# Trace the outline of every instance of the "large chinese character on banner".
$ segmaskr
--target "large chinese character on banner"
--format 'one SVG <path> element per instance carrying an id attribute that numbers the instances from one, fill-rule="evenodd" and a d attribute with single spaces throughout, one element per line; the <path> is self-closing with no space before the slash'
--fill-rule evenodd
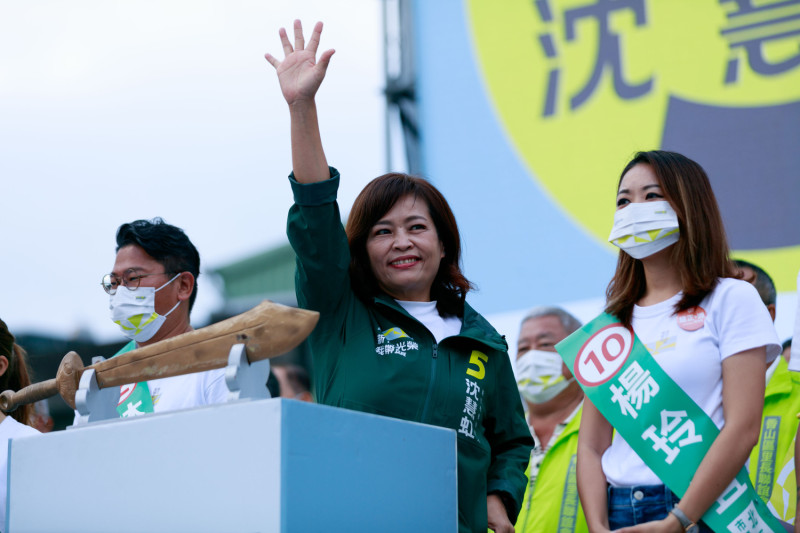
<path id="1" fill-rule="evenodd" d="M 601 243 L 607 240 L 609 229 L 609 206 L 597 200 L 609 198 L 609 184 L 636 150 L 663 149 L 681 152 L 702 164 L 709 174 L 722 211 L 730 243 L 736 255 L 761 265 L 775 278 L 779 291 L 792 291 L 800 257 L 800 97 L 800 0 L 505 0 L 465 0 L 467 17 L 477 63 L 498 119 L 531 175 L 579 225 Z"/>

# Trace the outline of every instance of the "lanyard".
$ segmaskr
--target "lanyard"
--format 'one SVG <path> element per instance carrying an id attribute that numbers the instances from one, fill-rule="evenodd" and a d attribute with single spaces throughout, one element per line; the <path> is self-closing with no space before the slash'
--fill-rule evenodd
<path id="1" fill-rule="evenodd" d="M 682 497 L 688 487 L 692 477 L 719 432 L 711 418 L 665 372 L 631 330 L 624 327 L 614 316 L 604 313 L 557 345 L 557 349 L 589 399 L 653 472 L 674 492 Z M 770 532 L 784 530 L 752 488 L 746 469 L 742 469 L 701 519 L 716 532 Z"/>

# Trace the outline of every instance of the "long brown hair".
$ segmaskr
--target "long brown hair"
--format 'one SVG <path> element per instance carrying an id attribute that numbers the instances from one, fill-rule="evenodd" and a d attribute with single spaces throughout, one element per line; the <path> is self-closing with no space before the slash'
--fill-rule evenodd
<path id="1" fill-rule="evenodd" d="M 461 247 L 459 231 L 453 213 L 443 195 L 427 180 L 401 173 L 389 173 L 376 178 L 366 185 L 354 202 L 346 227 L 351 258 L 349 270 L 352 288 L 358 297 L 368 303 L 381 290 L 372 270 L 366 248 L 366 243 L 372 227 L 403 197 L 410 195 L 416 199 L 422 198 L 426 203 L 439 238 L 443 244 L 445 256 L 441 261 L 431 288 L 431 299 L 436 300 L 439 314 L 462 315 L 464 298 L 473 285 L 463 275 L 460 268 Z"/>
<path id="2" fill-rule="evenodd" d="M 676 305 L 676 312 L 696 306 L 712 291 L 721 277 L 737 277 L 737 272 L 729 257 L 729 250 L 726 234 L 716 199 L 707 176 L 702 166 L 677 152 L 657 151 L 638 152 L 622 171 L 617 186 L 618 190 L 624 175 L 637 164 L 648 164 L 655 173 L 665 198 L 676 212 L 679 223 L 680 236 L 677 242 L 670 247 L 670 262 L 678 270 L 683 293 L 681 300 Z M 616 271 L 607 288 L 606 295 L 607 301 L 606 312 L 615 315 L 625 326 L 630 326 L 634 304 L 645 294 L 646 282 L 642 263 L 620 250 Z"/>
<path id="3" fill-rule="evenodd" d="M 24 349 L 15 343 L 15 339 L 8 329 L 6 324 L 0 319 L 0 354 L 8 359 L 8 366 L 5 372 L 0 377 L 0 391 L 10 390 L 17 391 L 31 384 L 31 379 L 27 361 L 27 355 Z M 9 415 L 22 424 L 31 425 L 34 408 L 33 404 L 26 404 L 19 407 Z"/>

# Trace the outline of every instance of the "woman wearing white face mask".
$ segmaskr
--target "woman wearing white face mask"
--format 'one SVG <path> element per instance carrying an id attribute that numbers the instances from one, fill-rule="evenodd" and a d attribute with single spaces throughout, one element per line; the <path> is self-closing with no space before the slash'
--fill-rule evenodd
<path id="1" fill-rule="evenodd" d="M 635 416 L 629 416 L 613 427 L 592 401 L 584 402 L 578 449 L 578 487 L 590 531 L 712 531 L 702 520 L 716 520 L 735 498 L 749 494 L 734 481 L 758 438 L 766 366 L 780 351 L 770 319 L 753 286 L 736 279 L 719 210 L 707 176 L 699 165 L 678 153 L 655 151 L 640 153 L 625 167 L 618 185 L 617 209 L 610 241 L 621 248 L 616 272 L 608 288 L 606 312 L 632 331 L 666 375 L 697 405 L 717 429 L 704 443 L 711 447 L 699 456 L 693 471 L 682 472 L 686 482 L 667 487 L 654 470 L 661 472 L 681 453 L 685 456 L 703 437 L 694 435 L 694 425 L 673 438 L 673 419 L 684 423 L 686 412 L 663 410 L 660 433 L 635 426 Z M 663 381 L 641 396 L 646 403 L 665 400 Z M 620 354 L 615 340 L 602 346 L 608 362 Z M 646 461 L 632 448 L 651 444 L 656 453 Z M 616 397 L 615 409 L 634 396 Z M 636 404 L 623 413 L 635 414 Z M 626 382 L 611 380 L 612 388 Z M 629 422 L 632 430 L 623 438 Z M 684 492 L 680 499 L 673 492 Z M 614 411 L 602 411 L 613 417 Z"/>

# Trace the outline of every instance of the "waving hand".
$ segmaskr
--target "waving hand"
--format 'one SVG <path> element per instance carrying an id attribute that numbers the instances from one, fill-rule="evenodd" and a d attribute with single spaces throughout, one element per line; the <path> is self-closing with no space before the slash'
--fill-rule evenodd
<path id="1" fill-rule="evenodd" d="M 267 61 L 275 67 L 283 95 L 290 106 L 300 102 L 312 100 L 323 80 L 331 57 L 334 53 L 333 49 L 327 50 L 321 54 L 317 60 L 316 56 L 320 41 L 320 37 L 323 26 L 322 22 L 317 22 L 307 44 L 304 39 L 301 22 L 295 19 L 294 24 L 294 47 L 290 42 L 285 29 L 281 27 L 279 34 L 284 54 L 284 60 L 280 61 L 270 54 L 264 54 Z"/>
<path id="2" fill-rule="evenodd" d="M 294 46 L 290 43 L 285 28 L 280 28 L 279 33 L 285 56 L 283 61 L 278 61 L 273 55 L 265 54 L 267 61 L 275 67 L 282 93 L 289 107 L 291 130 L 292 162 L 295 179 L 301 183 L 309 183 L 326 180 L 330 175 L 320 136 L 316 105 L 314 98 L 324 77 L 334 50 L 326 50 L 317 60 L 316 55 L 323 25 L 319 21 L 315 26 L 307 46 L 304 39 L 300 20 L 294 20 Z"/>

